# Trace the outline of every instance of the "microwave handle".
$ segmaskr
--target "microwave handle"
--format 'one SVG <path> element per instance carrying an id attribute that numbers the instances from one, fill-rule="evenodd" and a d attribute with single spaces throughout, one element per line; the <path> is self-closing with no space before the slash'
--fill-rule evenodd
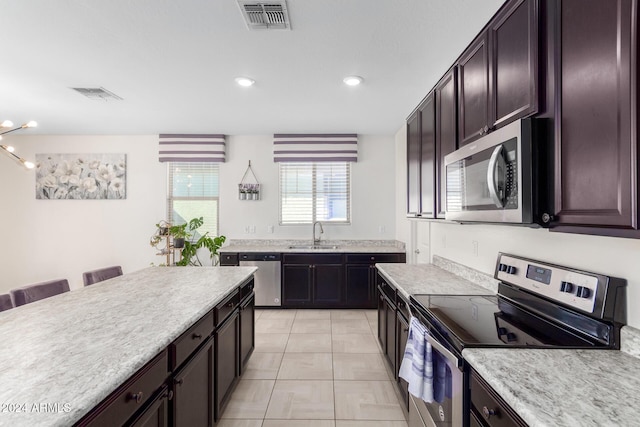
<path id="1" fill-rule="evenodd" d="M 487 173 L 487 183 L 490 195 L 497 208 L 504 208 L 504 203 L 503 198 L 499 196 L 497 192 L 496 175 L 496 170 L 498 169 L 504 172 L 506 169 L 506 163 L 502 154 L 503 146 L 499 145 L 494 149 L 489 162 Z"/>

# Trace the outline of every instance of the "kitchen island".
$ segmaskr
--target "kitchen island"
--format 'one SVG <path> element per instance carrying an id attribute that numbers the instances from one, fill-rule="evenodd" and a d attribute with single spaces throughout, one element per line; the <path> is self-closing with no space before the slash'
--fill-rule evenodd
<path id="1" fill-rule="evenodd" d="M 152 267 L 0 313 L 0 426 L 69 426 L 78 421 L 150 361 L 166 350 L 181 335 L 252 278 L 256 267 L 232 267 L 168 268 Z"/>

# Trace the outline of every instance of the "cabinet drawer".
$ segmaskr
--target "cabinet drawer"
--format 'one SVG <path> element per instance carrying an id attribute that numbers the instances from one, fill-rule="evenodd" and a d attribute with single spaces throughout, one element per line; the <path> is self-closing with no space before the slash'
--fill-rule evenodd
<path id="1" fill-rule="evenodd" d="M 209 336 L 213 333 L 214 321 L 213 323 L 214 315 L 212 310 L 191 327 L 170 345 L 171 361 L 171 370 L 175 369 L 183 363 L 200 345 L 206 341 Z"/>
<path id="2" fill-rule="evenodd" d="M 471 401 L 472 409 L 480 420 L 481 418 L 485 424 L 491 427 L 500 427 L 527 426 L 513 411 L 477 373 L 472 370 L 470 375 Z"/>
<path id="3" fill-rule="evenodd" d="M 346 254 L 346 263 L 389 263 L 402 262 L 402 254 L 378 253 L 371 253 L 367 254 Z"/>
<path id="4" fill-rule="evenodd" d="M 240 300 L 243 301 L 249 296 L 251 295 L 254 288 L 254 280 L 253 278 L 244 284 L 240 286 Z"/>
<path id="5" fill-rule="evenodd" d="M 143 407 L 148 399 L 161 387 L 168 375 L 168 358 L 167 351 L 165 350 L 135 374 L 99 405 L 86 417 L 76 425 L 81 426 L 107 426 L 122 425 L 136 412 Z"/>
<path id="6" fill-rule="evenodd" d="M 396 303 L 396 290 L 382 279 L 381 280 L 379 275 L 379 279 L 378 286 L 381 292 L 394 304 Z"/>
<path id="7" fill-rule="evenodd" d="M 310 265 L 315 264 L 343 264 L 343 254 L 283 254 L 283 263 L 288 264 L 306 264 Z"/>
<path id="8" fill-rule="evenodd" d="M 240 300 L 240 294 L 238 290 L 236 290 L 229 296 L 215 307 L 215 325 L 216 327 L 220 326 L 229 315 L 236 309 L 239 304 Z"/>
<path id="9" fill-rule="evenodd" d="M 225 266 L 235 266 L 239 265 L 239 258 L 238 253 L 224 253 L 220 255 L 220 265 Z"/>
<path id="10" fill-rule="evenodd" d="M 399 293 L 396 298 L 396 304 L 398 311 L 402 313 L 405 318 L 406 319 L 410 319 L 411 317 L 408 303 Z"/>

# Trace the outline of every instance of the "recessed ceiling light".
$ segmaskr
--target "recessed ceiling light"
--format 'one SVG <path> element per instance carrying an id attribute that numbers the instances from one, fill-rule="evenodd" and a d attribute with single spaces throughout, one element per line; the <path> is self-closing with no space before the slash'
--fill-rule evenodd
<path id="1" fill-rule="evenodd" d="M 362 83 L 363 82 L 363 78 L 358 76 L 348 76 L 343 79 L 344 83 L 349 86 L 356 86 Z"/>
<path id="2" fill-rule="evenodd" d="M 248 87 L 252 86 L 255 82 L 254 80 L 246 77 L 236 77 L 235 80 L 237 84 L 244 87 Z"/>

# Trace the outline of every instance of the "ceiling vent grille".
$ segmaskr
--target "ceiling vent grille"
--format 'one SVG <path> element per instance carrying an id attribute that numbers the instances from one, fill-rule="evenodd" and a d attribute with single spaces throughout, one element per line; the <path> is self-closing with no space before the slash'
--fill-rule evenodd
<path id="1" fill-rule="evenodd" d="M 246 23 L 249 30 L 266 29 L 290 29 L 290 25 L 289 18 L 285 1 L 260 2 L 244 0 L 238 0 L 239 6 Z"/>
<path id="2" fill-rule="evenodd" d="M 117 95 L 101 87 L 99 88 L 70 88 L 92 100 L 111 101 L 124 99 Z"/>

